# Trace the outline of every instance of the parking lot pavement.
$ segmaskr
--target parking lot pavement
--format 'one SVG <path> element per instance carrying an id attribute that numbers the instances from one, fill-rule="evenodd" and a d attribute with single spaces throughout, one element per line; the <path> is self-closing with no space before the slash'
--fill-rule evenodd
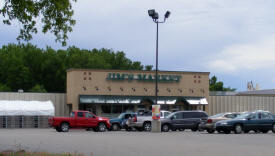
<path id="1" fill-rule="evenodd" d="M 141 132 L 128 132 L 124 131 L 112 132 L 94 132 L 82 130 L 72 130 L 67 133 L 61 133 L 57 132 L 53 129 L 0 129 L 0 151 L 11 149 L 22 149 L 30 151 L 44 151 L 56 153 L 68 152 L 75 153 L 82 153 L 86 155 L 101 156 L 168 156 L 218 156 L 270 156 L 274 156 L 275 150 L 275 133 L 262 134 L 262 133 L 257 134 L 253 133 L 245 134 L 209 134 L 205 132 L 193 132 L 189 131 L 179 132 L 157 133 Z"/>

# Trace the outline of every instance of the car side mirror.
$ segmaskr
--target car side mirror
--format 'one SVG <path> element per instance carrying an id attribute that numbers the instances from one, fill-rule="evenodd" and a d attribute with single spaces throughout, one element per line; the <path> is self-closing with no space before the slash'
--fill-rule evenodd
<path id="1" fill-rule="evenodd" d="M 248 120 L 249 120 L 253 119 L 250 117 L 245 118 Z"/>
<path id="2" fill-rule="evenodd" d="M 176 118 L 173 116 L 169 119 L 174 120 Z"/>

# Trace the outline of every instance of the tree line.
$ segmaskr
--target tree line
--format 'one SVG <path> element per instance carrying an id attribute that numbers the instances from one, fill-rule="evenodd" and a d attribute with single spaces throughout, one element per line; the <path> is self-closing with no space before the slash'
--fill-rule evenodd
<path id="1" fill-rule="evenodd" d="M 90 50 L 84 49 L 80 49 L 76 47 L 70 47 L 65 50 L 55 50 L 49 47 L 42 49 L 30 44 L 11 44 L 3 46 L 0 50 L 0 91 L 18 91 L 18 89 L 23 89 L 24 91 L 35 92 L 66 92 L 66 70 L 72 68 L 104 69 L 112 69 L 135 70 L 151 70 L 153 66 L 149 65 L 144 66 L 138 61 L 132 61 L 126 57 L 124 51 L 119 51 L 115 52 L 110 49 L 94 49 Z"/>
<path id="2" fill-rule="evenodd" d="M 90 50 L 84 49 L 80 49 L 76 47 L 70 47 L 65 50 L 55 50 L 49 47 L 42 49 L 30 44 L 11 44 L 0 47 L 0 91 L 11 91 L 16 92 L 20 89 L 29 92 L 66 92 L 66 73 L 67 69 L 73 68 L 96 69 L 111 69 L 134 70 L 152 70 L 153 65 L 143 65 L 138 61 L 132 61 L 126 57 L 124 51 L 118 51 L 116 52 L 110 49 L 94 49 Z M 227 88 L 223 86 L 223 82 L 217 80 L 217 76 L 212 76 L 209 81 L 209 91 L 235 91 L 236 89 L 228 87 Z"/>

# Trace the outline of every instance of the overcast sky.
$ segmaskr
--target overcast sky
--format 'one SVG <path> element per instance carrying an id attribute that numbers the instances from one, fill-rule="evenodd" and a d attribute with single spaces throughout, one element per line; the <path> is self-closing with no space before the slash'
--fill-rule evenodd
<path id="1" fill-rule="evenodd" d="M 253 81 L 255 86 L 257 82 L 261 89 L 275 89 L 275 0 L 165 0 L 79 0 L 73 5 L 75 13 L 76 24 L 73 28 L 73 32 L 69 35 L 68 46 L 74 46 L 85 49 L 102 48 L 108 48 L 117 51 L 124 51 L 127 57 L 135 61 L 140 61 L 145 65 L 150 64 L 155 66 L 155 51 L 156 25 L 148 15 L 147 10 L 153 8 L 158 12 L 161 20 L 167 9 L 172 12 L 166 23 L 159 25 L 159 70 L 186 71 L 196 71 L 211 72 L 210 76 L 215 75 L 229 87 L 235 88 L 239 91 L 244 91 L 248 81 Z M 16 38 L 19 32 L 20 26 L 16 21 L 13 26 L 7 26 L 0 23 L 0 46 L 10 43 L 17 43 Z M 34 35 L 31 42 L 41 48 L 49 46 L 55 49 L 67 49 L 59 44 L 55 42 L 53 34 L 40 34 Z M 0 0 L 2 8 L 3 0 Z"/>

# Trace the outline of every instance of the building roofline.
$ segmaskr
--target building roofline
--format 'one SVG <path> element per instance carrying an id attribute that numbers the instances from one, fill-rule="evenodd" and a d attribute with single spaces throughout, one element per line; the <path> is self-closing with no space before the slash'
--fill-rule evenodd
<path id="1" fill-rule="evenodd" d="M 149 72 L 147 73 L 155 72 L 155 70 L 148 71 L 146 70 L 132 70 L 116 69 L 91 69 L 75 68 L 74 68 L 67 69 L 67 72 L 76 71 L 85 71 L 83 70 L 90 71 L 97 71 L 101 72 L 99 71 L 106 72 L 106 71 L 113 72 L 119 72 L 117 71 L 127 72 L 131 71 L 132 72 Z M 208 74 L 209 76 L 210 72 L 206 72 L 190 71 L 173 71 L 159 70 L 159 72 L 166 72 L 171 73 L 175 72 L 180 73 L 193 73 Z"/>

